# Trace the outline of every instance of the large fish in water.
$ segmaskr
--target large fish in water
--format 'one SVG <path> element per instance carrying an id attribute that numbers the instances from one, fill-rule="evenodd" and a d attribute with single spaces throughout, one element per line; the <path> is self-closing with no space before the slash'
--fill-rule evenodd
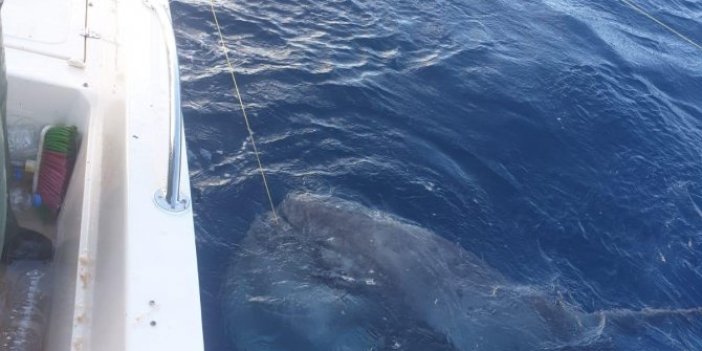
<path id="1" fill-rule="evenodd" d="M 225 316 L 233 342 L 239 350 L 543 350 L 608 348 L 601 335 L 610 320 L 636 320 L 641 316 L 656 317 L 700 315 L 700 309 L 682 310 L 615 311 L 588 313 L 538 289 L 512 283 L 473 254 L 432 232 L 388 214 L 333 197 L 308 194 L 291 194 L 279 207 L 279 217 L 276 221 L 270 215 L 256 221 L 236 252 L 223 289 Z"/>

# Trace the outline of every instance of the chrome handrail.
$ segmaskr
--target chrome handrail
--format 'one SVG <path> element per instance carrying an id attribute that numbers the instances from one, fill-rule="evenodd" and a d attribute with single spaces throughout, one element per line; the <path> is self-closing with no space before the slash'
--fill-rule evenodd
<path id="1" fill-rule="evenodd" d="M 169 74 L 170 122 L 170 136 L 169 151 L 167 184 L 165 190 L 161 189 L 157 190 L 155 197 L 156 204 L 163 209 L 172 212 L 180 212 L 186 210 L 189 205 L 189 200 L 180 193 L 181 167 L 183 142 L 183 118 L 181 108 L 180 83 L 179 67 L 176 43 L 171 20 L 170 11 L 166 1 L 163 5 L 159 4 L 152 5 L 151 7 L 155 12 L 159 22 L 164 39 L 167 53 Z"/>

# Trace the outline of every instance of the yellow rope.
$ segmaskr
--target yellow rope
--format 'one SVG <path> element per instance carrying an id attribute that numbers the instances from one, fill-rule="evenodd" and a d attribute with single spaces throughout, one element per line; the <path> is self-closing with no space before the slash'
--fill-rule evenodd
<path id="1" fill-rule="evenodd" d="M 210 5 L 213 17 L 220 41 L 221 47 L 225 57 L 234 86 L 234 92 L 238 100 L 253 149 L 258 165 L 258 166 L 274 219 L 276 222 L 278 218 L 272 198 L 271 192 L 267 180 L 262 164 L 260 156 L 255 141 L 252 128 L 251 128 L 243 100 L 242 99 L 235 75 L 234 68 L 232 63 L 228 54 L 228 50 L 226 46 L 216 13 L 214 4 L 214 0 L 210 0 Z"/>
<path id="2" fill-rule="evenodd" d="M 671 27 L 667 25 L 650 14 L 640 7 L 629 0 L 620 0 L 636 11 L 650 19 L 660 25 L 667 30 L 698 49 L 702 50 L 702 46 L 693 40 Z"/>

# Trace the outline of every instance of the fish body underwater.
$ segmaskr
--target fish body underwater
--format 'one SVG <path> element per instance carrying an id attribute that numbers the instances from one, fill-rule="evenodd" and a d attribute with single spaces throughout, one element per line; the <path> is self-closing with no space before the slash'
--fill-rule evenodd
<path id="1" fill-rule="evenodd" d="M 269 214 L 255 221 L 235 254 L 223 288 L 223 305 L 229 334 L 238 350 L 580 350 L 613 348 L 603 334 L 609 313 L 586 313 L 576 306 L 540 289 L 511 282 L 472 253 L 432 232 L 394 216 L 334 197 L 309 194 L 290 194 L 279 207 L 279 218 L 275 219 Z M 636 321 L 642 312 L 619 311 L 610 315 Z M 664 311 L 657 314 L 664 317 L 678 312 Z M 699 309 L 687 312 L 699 315 Z"/>

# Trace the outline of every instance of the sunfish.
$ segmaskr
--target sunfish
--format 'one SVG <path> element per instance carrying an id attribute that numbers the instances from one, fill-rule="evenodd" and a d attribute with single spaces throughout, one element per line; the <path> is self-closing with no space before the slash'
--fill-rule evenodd
<path id="1" fill-rule="evenodd" d="M 279 207 L 277 221 L 270 214 L 255 221 L 234 256 L 223 287 L 224 315 L 233 344 L 240 350 L 542 350 L 605 348 L 603 331 L 612 317 L 624 319 L 641 314 L 656 316 L 701 314 L 699 309 L 667 311 L 616 311 L 589 313 L 539 289 L 512 283 L 473 254 L 436 234 L 392 215 L 330 196 L 296 193 L 288 196 Z"/>

